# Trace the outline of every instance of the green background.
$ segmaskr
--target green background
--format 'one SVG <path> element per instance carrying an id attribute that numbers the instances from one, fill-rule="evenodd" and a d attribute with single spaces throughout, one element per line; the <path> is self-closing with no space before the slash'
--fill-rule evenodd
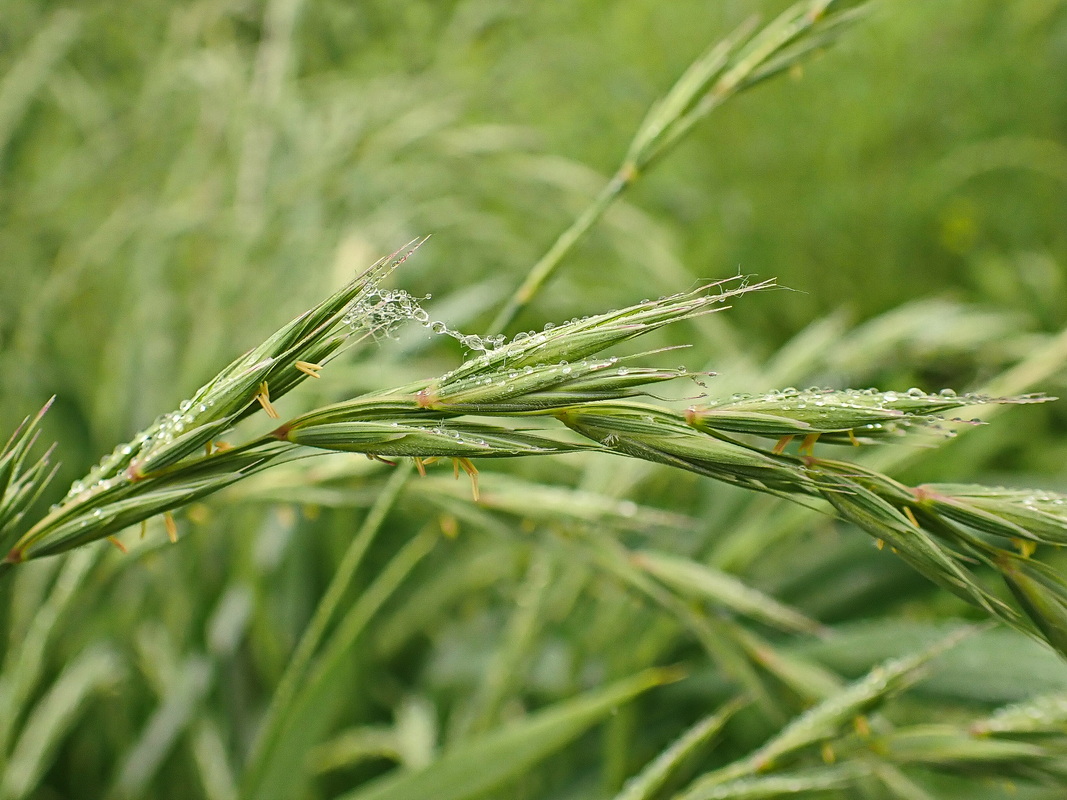
<path id="1" fill-rule="evenodd" d="M 433 236 L 392 280 L 427 300 L 431 314 L 466 332 L 481 332 L 529 268 L 613 173 L 647 109 L 701 51 L 753 13 L 774 14 L 784 3 L 707 0 L 384 2 L 325 0 L 52 3 L 9 0 L 0 16 L 0 421 L 6 431 L 56 393 L 46 433 L 58 441 L 63 486 L 266 335 L 368 265 L 422 234 Z M 668 358 L 720 373 L 705 390 L 716 395 L 796 384 L 975 389 L 1047 346 L 1067 318 L 1067 10 L 1060 0 L 882 2 L 833 47 L 715 111 L 607 215 L 511 332 L 682 290 L 741 271 L 791 288 L 747 297 L 708 324 L 665 333 L 658 342 L 695 346 Z M 724 699 L 724 680 L 674 614 L 646 602 L 574 552 L 574 541 L 650 546 L 716 565 L 856 638 L 818 657 L 848 677 L 970 611 L 875 551 L 855 532 L 787 506 L 641 465 L 569 460 L 485 467 L 481 482 L 501 503 L 488 511 L 472 506 L 465 487 L 432 480 L 400 504 L 373 549 L 352 600 L 418 530 L 460 527 L 458 540 L 443 537 L 309 704 L 308 723 L 274 762 L 277 797 L 333 797 L 399 762 L 416 767 L 426 746 L 443 747 L 652 664 L 683 663 L 693 675 L 497 790 L 500 797 L 607 797 L 689 723 Z M 30 796 L 230 797 L 264 706 L 339 557 L 389 472 L 380 465 L 329 458 L 337 474 L 302 467 L 198 507 L 181 519 L 182 545 L 163 548 L 161 525 L 128 557 L 100 546 L 51 632 L 29 698 L 38 700 L 84 648 L 105 647 L 116 669 L 86 693 L 75 717 L 58 728 Z M 916 450 L 895 473 L 911 480 L 978 480 L 1064 489 L 1064 413 L 1055 404 L 1017 409 L 940 451 Z M 933 694 L 943 717 L 1020 698 L 1024 690 L 1065 691 L 1067 672 L 1050 654 L 1015 638 L 980 649 L 984 668 L 951 672 Z M 282 412 L 438 373 L 459 362 L 458 344 L 414 330 L 339 362 Z M 316 773 L 306 751 L 344 729 L 410 719 L 432 730 L 400 755 L 363 755 Z M 8 676 L 59 568 L 55 559 L 0 587 Z M 740 721 L 715 760 L 742 755 L 782 721 L 754 714 Z M 532 492 L 535 486 L 641 504 L 635 521 L 618 509 L 583 521 L 588 501 L 568 493 L 557 508 Z M 1065 392 L 1062 362 L 1019 391 Z M 939 797 L 972 797 L 973 785 L 925 775 Z M 151 727 L 160 714 L 170 722 L 169 736 Z M 785 717 L 803 704 L 783 696 Z"/>

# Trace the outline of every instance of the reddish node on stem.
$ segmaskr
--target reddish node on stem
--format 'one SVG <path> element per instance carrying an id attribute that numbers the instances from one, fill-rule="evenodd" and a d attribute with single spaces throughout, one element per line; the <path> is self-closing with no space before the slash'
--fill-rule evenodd
<path id="1" fill-rule="evenodd" d="M 419 408 L 427 409 L 436 406 L 439 402 L 439 397 L 431 386 L 421 390 L 415 394 L 416 402 Z"/>
<path id="2" fill-rule="evenodd" d="M 24 554 L 22 550 L 16 547 L 10 550 L 4 560 L 4 563 L 9 563 L 14 564 L 21 563 L 24 559 Z"/>

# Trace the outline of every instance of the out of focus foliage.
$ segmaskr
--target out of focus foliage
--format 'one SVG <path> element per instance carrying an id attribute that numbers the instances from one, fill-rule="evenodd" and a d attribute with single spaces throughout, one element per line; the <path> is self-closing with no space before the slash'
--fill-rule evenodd
<path id="1" fill-rule="evenodd" d="M 28 566 L 0 584 L 0 797 L 334 797 L 364 786 L 362 797 L 612 797 L 657 755 L 667 754 L 671 775 L 630 785 L 630 797 L 670 797 L 696 776 L 719 776 L 697 796 L 773 796 L 775 778 L 821 797 L 1060 797 L 1067 770 L 1067 669 L 1050 651 L 1008 630 L 983 631 L 938 658 L 916 686 L 918 662 L 896 662 L 888 685 L 862 675 L 886 659 L 913 655 L 977 615 L 850 528 L 779 500 L 750 497 L 693 476 L 577 454 L 545 462 L 486 466 L 480 505 L 443 470 L 402 484 L 390 466 L 339 456 L 290 466 L 180 516 L 181 544 L 169 547 L 161 522 L 125 556 L 104 545 Z M 454 328 L 480 332 L 539 256 L 603 186 L 647 109 L 699 53 L 757 11 L 767 19 L 787 4 L 746 0 L 596 2 L 228 0 L 57 3 L 11 0 L 0 15 L 0 431 L 58 395 L 45 426 L 69 482 L 283 322 L 413 237 L 433 236 L 394 278 Z M 678 360 L 720 375 L 675 389 L 673 397 L 809 385 L 1067 393 L 1067 5 L 1060 0 L 942 0 L 936 3 L 882 2 L 827 51 L 721 107 L 613 208 L 509 332 L 691 288 L 697 281 L 750 272 L 795 289 L 751 296 L 726 313 L 662 335 L 659 345 L 694 343 Z M 1064 412 L 1051 405 L 1013 409 L 938 449 L 884 447 L 870 462 L 909 480 L 1066 487 Z M 285 400 L 284 413 L 440 372 L 459 361 L 458 344 L 416 329 L 334 362 L 315 385 Z M 302 686 L 283 683 L 297 644 L 355 536 L 368 547 Z M 776 755 L 769 777 L 728 773 L 753 752 Z M 370 506 L 393 495 L 379 532 Z M 742 694 L 745 709 L 705 720 Z M 868 718 L 859 711 L 912 685 Z M 276 721 L 274 739 L 262 742 L 263 719 Z"/>

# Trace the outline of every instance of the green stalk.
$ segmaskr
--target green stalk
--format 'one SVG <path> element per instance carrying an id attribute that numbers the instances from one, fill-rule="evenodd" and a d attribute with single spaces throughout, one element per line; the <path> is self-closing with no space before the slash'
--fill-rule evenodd
<path id="1" fill-rule="evenodd" d="M 270 756 L 272 746 L 283 730 L 287 716 L 311 667 L 313 659 L 323 641 L 327 629 L 341 605 L 349 587 L 368 549 L 395 503 L 413 469 L 413 461 L 405 461 L 394 470 L 348 547 L 322 598 L 319 602 L 275 690 L 251 752 L 245 774 L 245 785 L 254 794 Z"/>
<path id="2" fill-rule="evenodd" d="M 725 39 L 694 60 L 668 92 L 653 104 L 634 136 L 623 160 L 614 175 L 590 204 L 558 238 L 533 267 L 490 325 L 491 336 L 503 332 L 553 277 L 563 260 L 603 216 L 616 200 L 656 163 L 683 141 L 703 118 L 730 98 L 796 64 L 817 48 L 829 44 L 844 26 L 858 16 L 858 7 L 830 14 L 830 7 L 844 5 L 836 0 L 804 0 L 795 4 L 753 36 L 754 20 L 750 19 Z"/>
<path id="3" fill-rule="evenodd" d="M 523 282 L 496 316 L 489 328 L 490 335 L 502 333 L 552 278 L 563 260 L 602 217 L 615 201 L 635 181 L 638 172 L 624 165 L 601 191 L 593 201 L 556 240 L 549 249 L 528 272 Z"/>

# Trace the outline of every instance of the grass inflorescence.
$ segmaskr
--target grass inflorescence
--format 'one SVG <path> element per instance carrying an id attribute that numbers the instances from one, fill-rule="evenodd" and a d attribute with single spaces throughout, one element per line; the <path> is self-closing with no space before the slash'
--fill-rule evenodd
<path id="1" fill-rule="evenodd" d="M 1029 409 L 1067 361 L 1067 334 L 1036 333 L 1057 324 L 1055 251 L 1029 240 L 1025 254 L 993 253 L 998 215 L 968 194 L 973 175 L 1010 165 L 1062 173 L 1053 141 L 975 140 L 917 183 L 954 143 L 937 135 L 902 156 L 898 136 L 933 97 L 941 119 L 945 85 L 1026 74 L 1010 52 L 1021 33 L 1056 29 L 1049 4 L 1019 3 L 988 36 L 979 10 L 883 6 L 870 36 L 818 63 L 818 57 L 868 6 L 843 0 L 797 1 L 762 26 L 750 20 L 701 53 L 641 116 L 644 70 L 669 66 L 715 16 L 735 26 L 737 4 L 565 5 L 500 13 L 496 3 L 360 5 L 275 1 L 254 8 L 199 1 L 164 13 L 149 4 L 125 17 L 13 9 L 11 42 L 26 39 L 0 83 L 0 142 L 14 223 L 3 230 L 15 325 L 3 327 L 8 395 L 60 395 L 52 410 L 27 419 L 0 453 L 0 617 L 0 798 L 59 796 L 249 798 L 600 797 L 627 800 L 781 797 L 1001 797 L 1059 798 L 1066 778 L 1064 543 L 1067 505 L 1053 477 L 1007 475 L 1056 461 L 1058 442 L 1033 435 L 1056 408 Z M 598 60 L 589 42 L 612 36 L 610 73 L 588 83 L 606 103 L 565 135 L 611 174 L 535 150 L 530 132 L 462 112 L 436 71 L 490 76 L 493 104 L 525 52 L 534 21 L 591 20 L 597 36 L 577 36 L 583 66 Z M 864 289 L 847 300 L 864 317 L 884 311 L 885 290 L 929 295 L 946 263 L 961 260 L 973 280 L 952 297 L 991 291 L 994 309 L 931 296 L 854 325 L 840 312 L 816 320 L 771 356 L 763 349 L 860 275 Z M 858 171 L 853 127 L 816 92 L 835 63 L 834 92 L 858 121 L 876 105 L 850 102 L 905 76 L 924 40 L 947 52 L 966 41 L 968 58 L 932 57 L 893 114 L 867 130 Z M 759 320 L 715 313 L 768 282 L 697 280 L 686 265 L 735 263 L 792 271 L 787 282 L 805 289 Z M 434 290 L 438 304 L 387 284 L 409 244 L 265 339 L 283 297 L 302 307 L 417 230 L 439 231 L 435 246 L 410 264 L 405 283 Z M 696 132 L 691 185 L 670 183 L 669 218 L 621 201 Z M 702 283 L 698 289 L 506 337 L 534 300 L 552 304 L 559 319 Z M 725 104 L 782 73 L 777 88 L 800 104 L 745 102 L 708 138 L 700 129 Z M 126 439 L 46 511 L 55 458 L 86 464 L 117 439 Z M 616 283 L 575 273 L 553 297 L 543 291 L 571 259 L 610 269 Z M 546 129 L 584 88 L 568 71 L 564 103 L 540 91 Z M 540 259 L 530 249 L 546 219 L 565 228 Z M 1027 227 L 1036 231 L 1052 205 L 1027 192 Z M 917 194 L 945 199 L 937 244 L 927 240 L 933 211 Z M 206 381 L 237 339 L 261 343 Z M 601 119 L 634 112 L 636 132 L 622 137 Z M 929 282 L 903 281 L 892 260 L 929 270 Z M 550 87 L 554 56 L 522 82 Z M 648 46 L 696 7 L 699 22 Z M 983 61 L 999 45 L 1009 55 L 989 74 Z M 58 430 L 59 449 L 39 446 L 40 430 Z M 113 63 L 129 66 L 120 85 L 104 78 Z M 384 45 L 397 30 L 406 61 Z M 834 202 L 869 216 L 827 214 Z M 876 79 L 863 60 L 882 52 Z M 988 615 L 1012 626 L 968 625 Z M 879 203 L 854 202 L 874 185 Z M 128 91 L 148 65 L 143 91 Z"/>
<path id="2" fill-rule="evenodd" d="M 681 411 L 632 399 L 653 385 L 686 375 L 683 369 L 636 367 L 602 351 L 667 325 L 727 308 L 727 301 L 774 284 L 735 279 L 517 336 L 507 342 L 497 339 L 455 369 L 433 380 L 361 396 L 302 414 L 243 444 L 221 448 L 212 445 L 252 413 L 278 416 L 270 402 L 317 373 L 305 364 L 320 364 L 356 332 L 397 324 L 399 312 L 424 325 L 429 320 L 408 294 L 385 294 L 379 284 L 402 259 L 394 255 L 283 328 L 223 371 L 174 412 L 118 450 L 44 517 L 15 538 L 5 561 L 10 564 L 60 552 L 119 533 L 131 525 L 203 498 L 277 463 L 324 451 L 357 452 L 376 459 L 414 458 L 421 471 L 428 460 L 452 459 L 473 477 L 477 473 L 472 459 L 552 455 L 590 449 L 678 468 L 755 491 L 814 502 L 858 526 L 928 578 L 1010 624 L 1038 635 L 1067 655 L 1067 583 L 1031 557 L 1038 544 L 1057 547 L 1067 542 L 1067 504 L 1059 495 L 949 485 L 909 487 L 867 467 L 813 455 L 819 441 L 860 447 L 967 420 L 944 415 L 974 406 L 1045 402 L 1042 396 L 995 397 L 951 392 L 797 389 L 703 400 Z M 48 478 L 46 456 L 21 476 L 17 473 L 36 419 L 14 438 L 5 459 L 14 478 L 10 516 L 13 522 Z M 980 563 L 999 571 L 1017 600 L 1015 607 L 993 594 L 973 568 Z M 549 426 L 527 427 L 546 418 L 560 422 L 583 441 L 562 437 Z M 402 297 L 384 321 L 380 297 Z M 802 436 L 796 452 L 789 452 L 791 440 Z"/>

